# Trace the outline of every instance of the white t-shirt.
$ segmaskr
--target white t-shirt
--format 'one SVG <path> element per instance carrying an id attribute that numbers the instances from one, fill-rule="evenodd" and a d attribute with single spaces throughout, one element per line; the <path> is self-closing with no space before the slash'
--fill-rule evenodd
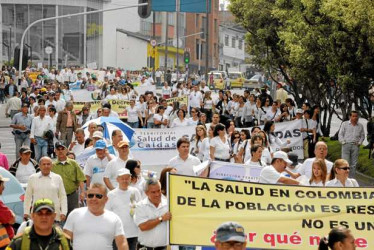
<path id="1" fill-rule="evenodd" d="M 162 93 L 162 95 L 167 95 L 171 96 L 172 92 L 172 89 L 169 87 L 165 88 L 165 86 L 163 86 L 161 91 Z"/>
<path id="2" fill-rule="evenodd" d="M 188 157 L 185 161 L 181 158 L 180 158 L 179 154 L 171 159 L 170 158 L 169 165 L 171 167 L 173 167 L 177 169 L 177 173 L 181 175 L 194 176 L 195 176 L 195 174 L 193 170 L 193 166 L 199 165 L 201 163 L 199 159 L 199 158 L 196 157 L 191 155 L 188 155 Z"/>
<path id="3" fill-rule="evenodd" d="M 98 216 L 93 215 L 88 209 L 87 207 L 81 207 L 73 210 L 69 215 L 65 224 L 64 229 L 72 232 L 74 238 L 73 245 L 73 249 L 90 249 L 111 250 L 113 249 L 112 242 L 116 236 L 125 235 L 124 232 L 121 220 L 118 215 L 113 212 L 106 210 L 102 215 Z"/>
<path id="4" fill-rule="evenodd" d="M 164 114 L 165 115 L 155 114 L 154 115 L 153 120 L 155 121 L 159 121 L 163 122 L 163 121 L 167 120 L 168 117 Z M 161 128 L 165 128 L 166 126 L 162 124 L 161 123 Z"/>
<path id="5" fill-rule="evenodd" d="M 178 117 L 174 119 L 172 123 L 171 127 L 181 127 L 188 126 L 188 121 L 185 117 L 182 122 Z"/>
<path id="6" fill-rule="evenodd" d="M 337 179 L 335 177 L 335 179 L 328 181 L 325 186 L 328 187 L 344 187 L 342 183 Z M 359 185 L 357 181 L 355 179 L 347 178 L 347 180 L 345 182 L 345 187 L 359 187 Z"/>
<path id="7" fill-rule="evenodd" d="M 220 138 L 221 137 L 216 136 L 210 140 L 210 146 L 215 148 L 214 157 L 216 158 L 225 159 L 229 159 L 230 157 L 230 146 L 226 139 L 224 144 Z"/>
<path id="8" fill-rule="evenodd" d="M 71 151 L 76 155 L 74 156 L 77 156 L 81 154 L 84 150 L 85 149 L 84 146 L 84 141 L 82 144 L 76 143 L 73 147 Z"/>
<path id="9" fill-rule="evenodd" d="M 114 159 L 113 159 L 108 163 L 106 168 L 105 169 L 103 178 L 104 177 L 109 178 L 110 181 L 113 186 L 114 187 L 118 187 L 118 183 L 116 179 L 117 178 L 118 170 L 119 170 L 126 167 L 127 160 L 125 161 L 118 157 Z"/>
<path id="10" fill-rule="evenodd" d="M 30 175 L 31 175 L 37 172 L 36 171 L 32 163 L 32 162 L 29 161 L 27 165 L 25 165 L 20 162 L 19 161 L 18 167 L 16 172 L 16 176 L 17 180 L 21 183 L 27 183 L 29 179 Z"/>
<path id="11" fill-rule="evenodd" d="M 132 109 L 131 106 L 127 106 L 129 107 L 126 107 L 127 113 L 128 116 L 127 121 L 132 123 L 137 122 L 138 122 L 138 113 L 139 111 L 137 107 L 135 105 Z"/>
<path id="12" fill-rule="evenodd" d="M 200 108 L 200 105 L 203 99 L 202 95 L 200 91 L 193 91 L 190 93 L 189 100 L 190 102 L 189 103 L 190 107 L 193 107 Z"/>
<path id="13" fill-rule="evenodd" d="M 118 188 L 113 190 L 108 193 L 108 201 L 106 204 L 105 208 L 113 212 L 119 216 L 122 222 L 125 234 L 127 238 L 138 237 L 138 228 L 134 222 L 133 217 L 135 210 L 135 206 L 137 202 L 141 201 L 141 193 L 135 188 L 129 186 L 127 190 L 122 190 Z"/>
<path id="14" fill-rule="evenodd" d="M 105 185 L 103 180 L 105 169 L 108 163 L 109 162 L 107 157 L 104 157 L 101 161 L 101 159 L 97 157 L 96 152 L 95 155 L 90 156 L 87 161 L 84 167 L 84 174 L 87 176 L 91 177 L 91 183 L 96 183 L 94 182 L 100 183 Z M 116 157 L 112 155 L 112 158 Z"/>
<path id="15" fill-rule="evenodd" d="M 277 184 L 279 179 L 282 177 L 280 173 L 271 165 L 264 167 L 261 172 L 260 175 L 259 183 Z"/>

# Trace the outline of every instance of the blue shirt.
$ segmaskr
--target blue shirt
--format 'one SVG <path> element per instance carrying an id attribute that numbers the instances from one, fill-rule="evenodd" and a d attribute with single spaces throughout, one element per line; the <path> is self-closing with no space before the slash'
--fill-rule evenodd
<path id="1" fill-rule="evenodd" d="M 14 129 L 14 131 L 26 132 L 31 130 L 32 120 L 33 119 L 30 114 L 26 114 L 26 117 L 22 112 L 18 112 L 20 113 L 15 114 L 12 120 L 11 125 L 24 125 L 26 128 L 26 130 L 22 130 L 24 131 L 18 129 Z"/>

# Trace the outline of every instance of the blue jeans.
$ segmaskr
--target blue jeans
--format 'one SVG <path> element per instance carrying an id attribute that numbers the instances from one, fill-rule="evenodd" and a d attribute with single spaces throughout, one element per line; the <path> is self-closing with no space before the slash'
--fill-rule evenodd
<path id="1" fill-rule="evenodd" d="M 139 123 L 137 122 L 127 122 L 128 125 L 133 128 L 138 128 L 139 127 Z"/>
<path id="2" fill-rule="evenodd" d="M 38 144 L 34 145 L 35 151 L 35 160 L 38 161 L 39 161 L 41 157 L 46 156 L 48 156 L 47 152 L 48 146 L 48 141 L 40 137 L 35 137 L 37 143 Z"/>
<path id="3" fill-rule="evenodd" d="M 15 134 L 14 136 L 16 147 L 16 156 L 20 155 L 19 154 L 19 149 L 24 145 L 28 147 L 30 147 L 30 140 L 29 135 L 31 134 L 22 133 L 20 134 Z"/>

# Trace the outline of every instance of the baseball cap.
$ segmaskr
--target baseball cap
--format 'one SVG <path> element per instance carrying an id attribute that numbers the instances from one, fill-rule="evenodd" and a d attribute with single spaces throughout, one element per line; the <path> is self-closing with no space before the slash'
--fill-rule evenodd
<path id="1" fill-rule="evenodd" d="M 244 229 L 242 226 L 235 222 L 227 222 L 222 224 L 218 227 L 218 228 L 216 232 L 216 241 L 224 242 L 233 241 L 241 242 L 245 242 L 245 236 Z"/>
<path id="2" fill-rule="evenodd" d="M 2 182 L 6 182 L 10 180 L 11 179 L 3 177 L 0 173 L 0 181 Z"/>
<path id="3" fill-rule="evenodd" d="M 98 138 L 102 139 L 103 137 L 103 133 L 100 131 L 95 131 L 93 134 L 93 136 L 94 138 Z"/>
<path id="4" fill-rule="evenodd" d="M 23 154 L 24 153 L 32 152 L 30 148 L 27 146 L 23 146 L 19 149 L 19 153 Z"/>
<path id="5" fill-rule="evenodd" d="M 125 146 L 129 146 L 129 142 L 125 141 L 121 141 L 116 145 L 120 148 Z"/>
<path id="6" fill-rule="evenodd" d="M 289 160 L 293 162 L 292 163 L 291 165 L 296 166 L 298 163 L 298 155 L 296 153 L 290 152 L 289 151 L 288 156 Z"/>
<path id="7" fill-rule="evenodd" d="M 296 114 L 300 113 L 303 114 L 303 110 L 301 109 L 296 109 Z"/>
<path id="8" fill-rule="evenodd" d="M 117 171 L 117 176 L 130 175 L 131 175 L 130 171 L 126 168 L 122 168 Z"/>
<path id="9" fill-rule="evenodd" d="M 66 148 L 66 146 L 62 143 L 59 141 L 58 140 L 55 144 L 55 148 L 58 149 L 59 147 L 63 147 Z"/>
<path id="10" fill-rule="evenodd" d="M 288 165 L 292 164 L 293 162 L 288 159 L 288 157 L 287 153 L 286 153 L 282 151 L 276 151 L 273 155 L 273 159 L 281 159 L 285 161 L 285 163 L 286 161 Z"/>
<path id="11" fill-rule="evenodd" d="M 104 140 L 98 140 L 95 145 L 95 149 L 105 149 L 106 148 L 106 144 Z"/>
<path id="12" fill-rule="evenodd" d="M 55 210 L 55 207 L 53 201 L 49 199 L 39 199 L 41 200 L 37 200 L 34 204 L 33 211 L 33 213 L 36 213 L 43 209 L 47 209 L 52 212 L 56 211 Z"/>

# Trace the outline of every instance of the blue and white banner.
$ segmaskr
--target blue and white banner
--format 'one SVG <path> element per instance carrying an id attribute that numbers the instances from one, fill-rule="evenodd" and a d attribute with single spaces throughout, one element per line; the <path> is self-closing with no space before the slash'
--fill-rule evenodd
<path id="1" fill-rule="evenodd" d="M 162 165 L 167 165 L 170 159 L 178 154 L 177 147 L 177 143 L 178 139 L 184 136 L 188 138 L 191 142 L 193 140 L 195 132 L 195 126 L 189 126 L 187 127 L 172 128 L 156 129 L 136 129 L 131 142 L 131 151 L 135 159 L 141 159 L 143 165 L 153 166 Z"/>

